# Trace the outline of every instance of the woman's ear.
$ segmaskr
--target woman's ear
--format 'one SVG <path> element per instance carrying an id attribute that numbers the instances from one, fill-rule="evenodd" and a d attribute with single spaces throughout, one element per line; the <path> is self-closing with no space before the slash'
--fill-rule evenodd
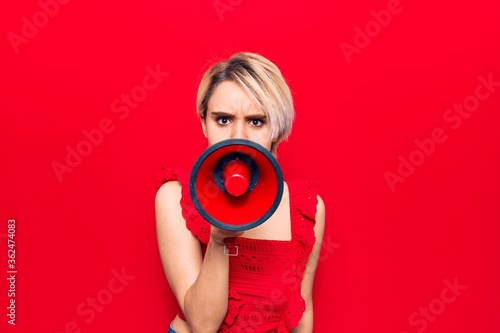
<path id="1" fill-rule="evenodd" d="M 207 138 L 207 132 L 205 118 L 201 118 L 202 130 L 205 137 Z"/>
<path id="2" fill-rule="evenodd" d="M 275 135 L 272 139 L 272 143 L 274 143 L 278 142 L 279 138 L 279 135 Z"/>

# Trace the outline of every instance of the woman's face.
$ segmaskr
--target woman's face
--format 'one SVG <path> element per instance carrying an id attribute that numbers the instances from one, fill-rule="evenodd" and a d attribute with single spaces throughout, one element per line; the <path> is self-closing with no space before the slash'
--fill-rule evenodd
<path id="1" fill-rule="evenodd" d="M 270 137 L 271 130 L 269 120 L 262 109 L 254 101 L 250 96 L 235 83 L 228 81 L 224 81 L 217 86 L 208 103 L 206 116 L 202 123 L 203 131 L 208 140 L 208 144 L 212 145 L 220 141 L 228 139 L 246 139 L 257 143 L 270 150 L 273 142 L 277 140 Z"/>

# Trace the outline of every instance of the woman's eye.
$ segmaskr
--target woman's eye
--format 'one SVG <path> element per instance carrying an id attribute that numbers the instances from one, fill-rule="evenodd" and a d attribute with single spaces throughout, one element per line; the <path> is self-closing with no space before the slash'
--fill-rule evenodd
<path id="1" fill-rule="evenodd" d="M 254 126 L 261 126 L 263 123 L 264 122 L 260 119 L 255 119 L 251 120 L 251 125 Z"/>
<path id="2" fill-rule="evenodd" d="M 217 123 L 218 123 L 222 125 L 225 125 L 229 123 L 229 118 L 225 117 L 219 117 L 216 119 Z"/>

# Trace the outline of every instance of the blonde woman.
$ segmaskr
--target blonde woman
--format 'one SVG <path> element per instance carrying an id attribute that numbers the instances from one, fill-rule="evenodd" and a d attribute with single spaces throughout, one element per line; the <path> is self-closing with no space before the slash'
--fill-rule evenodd
<path id="1" fill-rule="evenodd" d="M 211 225 L 198 214 L 189 195 L 188 180 L 183 173 L 165 169 L 161 180 L 162 184 L 157 193 L 155 203 L 157 230 L 160 253 L 166 277 L 178 303 L 179 312 L 170 324 L 169 333 L 239 332 L 290 332 L 313 333 L 313 312 L 312 289 L 325 225 L 325 208 L 315 183 L 306 181 L 285 181 L 282 200 L 273 215 L 264 223 L 243 232 L 230 232 Z M 209 146 L 226 139 L 247 139 L 259 144 L 275 154 L 279 143 L 290 135 L 294 114 L 293 103 L 289 88 L 279 70 L 272 62 L 258 54 L 242 52 L 215 64 L 206 71 L 199 86 L 197 98 L 197 108 L 202 130 L 208 141 Z M 225 239 L 232 237 L 239 249 L 237 257 L 224 254 Z"/>

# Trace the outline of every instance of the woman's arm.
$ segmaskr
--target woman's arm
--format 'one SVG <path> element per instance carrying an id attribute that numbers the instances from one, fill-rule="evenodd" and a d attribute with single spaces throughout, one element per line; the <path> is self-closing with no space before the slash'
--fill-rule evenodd
<path id="1" fill-rule="evenodd" d="M 308 260 L 301 285 L 301 294 L 305 301 L 306 305 L 306 309 L 297 327 L 292 330 L 293 333 L 313 333 L 313 301 L 312 296 L 314 277 L 320 254 L 324 231 L 325 223 L 325 208 L 324 203 L 320 196 L 318 196 L 318 201 L 316 211 L 316 221 L 314 229 L 316 240 Z"/>
<path id="2" fill-rule="evenodd" d="M 175 181 L 171 181 L 162 185 L 156 194 L 155 206 L 157 233 L 160 254 L 167 279 L 190 328 L 194 333 L 217 332 L 227 312 L 228 296 L 228 258 L 223 252 L 224 238 L 236 235 L 216 228 L 211 229 L 211 236 L 204 259 L 199 241 L 187 228 L 180 203 L 182 193 L 181 184 Z"/>

